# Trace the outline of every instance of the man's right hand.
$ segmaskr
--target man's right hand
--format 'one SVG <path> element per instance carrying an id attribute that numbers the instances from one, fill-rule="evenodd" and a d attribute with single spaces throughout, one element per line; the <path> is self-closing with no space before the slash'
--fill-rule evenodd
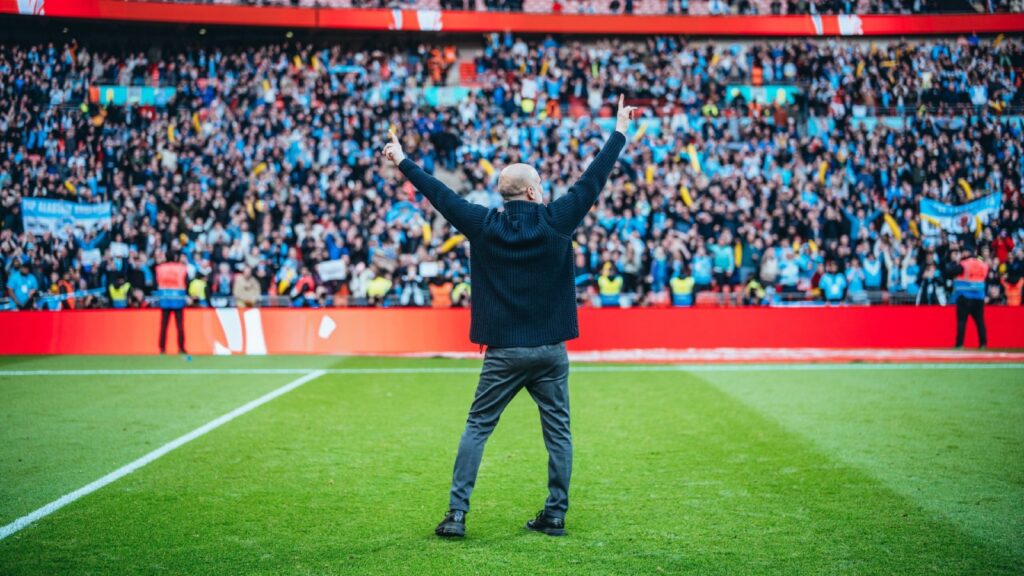
<path id="1" fill-rule="evenodd" d="M 394 131 L 390 132 L 390 142 L 385 145 L 382 151 L 383 155 L 397 167 L 405 157 L 405 155 Z"/>
<path id="2" fill-rule="evenodd" d="M 616 119 L 616 125 L 615 130 L 621 133 L 625 136 L 628 132 L 630 122 L 633 118 L 637 108 L 633 106 L 624 106 L 624 95 L 620 94 Z"/>

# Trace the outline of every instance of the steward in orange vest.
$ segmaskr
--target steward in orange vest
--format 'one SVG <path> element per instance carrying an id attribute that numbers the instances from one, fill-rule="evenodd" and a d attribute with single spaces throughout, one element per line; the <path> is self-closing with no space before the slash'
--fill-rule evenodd
<path id="1" fill-rule="evenodd" d="M 184 253 L 171 256 L 166 262 L 158 264 L 155 271 L 157 286 L 155 293 L 161 310 L 161 321 L 159 343 L 160 354 L 165 354 L 167 332 L 170 316 L 174 314 L 177 331 L 179 353 L 186 355 L 183 320 L 183 309 L 186 305 L 187 259 Z"/>
<path id="2" fill-rule="evenodd" d="M 973 254 L 971 249 L 965 248 L 959 252 L 960 260 L 958 264 L 953 264 L 947 269 L 950 275 L 954 276 L 954 286 L 952 298 L 956 306 L 957 327 L 956 338 L 956 347 L 961 348 L 963 344 L 968 316 L 973 318 L 978 333 L 979 347 L 984 349 L 987 345 L 987 337 L 984 319 L 985 287 L 985 281 L 989 271 L 989 265 Z M 953 253 L 954 259 L 958 253 Z"/>

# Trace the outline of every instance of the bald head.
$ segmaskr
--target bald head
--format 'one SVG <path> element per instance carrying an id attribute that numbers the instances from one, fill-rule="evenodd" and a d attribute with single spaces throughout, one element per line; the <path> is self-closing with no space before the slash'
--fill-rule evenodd
<path id="1" fill-rule="evenodd" d="M 498 181 L 498 190 L 504 200 L 525 200 L 535 202 L 542 202 L 540 176 L 532 166 L 517 162 L 506 167 L 501 171 Z"/>

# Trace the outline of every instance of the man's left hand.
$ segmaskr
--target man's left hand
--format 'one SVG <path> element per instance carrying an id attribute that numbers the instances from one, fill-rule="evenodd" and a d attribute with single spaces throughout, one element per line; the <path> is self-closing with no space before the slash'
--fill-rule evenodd
<path id="1" fill-rule="evenodd" d="M 620 93 L 618 104 L 618 109 L 616 115 L 616 125 L 615 130 L 623 134 L 624 136 L 627 135 L 631 120 L 636 116 L 637 108 L 633 106 L 626 106 L 624 103 L 624 95 Z"/>

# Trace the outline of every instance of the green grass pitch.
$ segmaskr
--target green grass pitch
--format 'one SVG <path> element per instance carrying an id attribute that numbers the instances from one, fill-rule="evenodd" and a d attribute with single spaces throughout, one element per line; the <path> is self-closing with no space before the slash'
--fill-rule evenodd
<path id="1" fill-rule="evenodd" d="M 1020 574 L 1024 569 L 1024 367 L 928 367 L 853 365 L 822 367 L 728 368 L 576 367 L 571 379 L 575 465 L 565 539 L 525 532 L 523 523 L 543 506 L 547 465 L 536 408 L 524 392 L 509 407 L 486 449 L 464 541 L 439 541 L 431 531 L 444 513 L 454 453 L 474 388 L 479 361 L 360 358 L 146 358 L 0 358 L 0 527 L 301 376 L 295 373 L 231 374 L 232 369 L 336 369 L 247 413 L 0 541 L 1 575 L 410 574 Z M 89 373 L 110 368 L 122 370 L 167 369 L 176 373 L 138 375 Z M 10 371 L 83 370 L 81 375 L 10 375 Z"/>

